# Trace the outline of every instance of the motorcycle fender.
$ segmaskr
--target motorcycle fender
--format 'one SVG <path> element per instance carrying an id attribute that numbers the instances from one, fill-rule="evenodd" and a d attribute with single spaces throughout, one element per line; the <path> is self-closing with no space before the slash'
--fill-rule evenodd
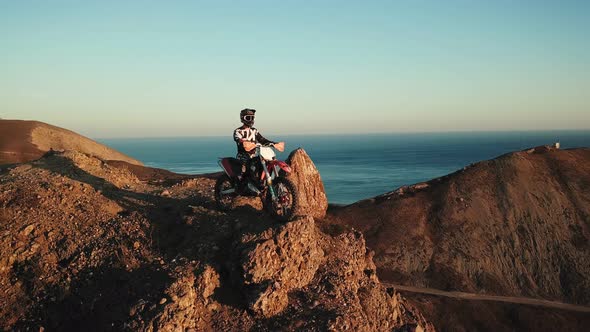
<path id="1" fill-rule="evenodd" d="M 230 178 L 236 177 L 237 175 L 233 170 L 230 160 L 224 158 L 219 161 L 219 163 L 221 167 Z"/>
<path id="2" fill-rule="evenodd" d="M 277 161 L 276 164 L 283 170 L 288 173 L 289 173 L 293 170 L 292 169 L 286 162 L 282 161 Z"/>

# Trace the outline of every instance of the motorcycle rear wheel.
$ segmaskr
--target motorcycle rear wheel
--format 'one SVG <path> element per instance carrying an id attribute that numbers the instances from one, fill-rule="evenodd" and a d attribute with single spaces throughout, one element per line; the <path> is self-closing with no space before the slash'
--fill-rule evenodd
<path id="1" fill-rule="evenodd" d="M 265 206 L 273 217 L 282 222 L 286 222 L 293 219 L 298 206 L 298 195 L 294 184 L 289 179 L 282 177 L 278 177 L 273 182 L 272 187 L 277 197 L 277 202 L 273 202 L 272 196 L 267 189 Z"/>

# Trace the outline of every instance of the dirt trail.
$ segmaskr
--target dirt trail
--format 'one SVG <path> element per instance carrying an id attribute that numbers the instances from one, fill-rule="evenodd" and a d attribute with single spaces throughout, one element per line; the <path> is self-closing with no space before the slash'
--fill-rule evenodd
<path id="1" fill-rule="evenodd" d="M 590 313 L 590 307 L 554 301 L 544 300 L 532 298 L 520 297 L 511 297 L 491 295 L 453 291 L 445 291 L 437 289 L 408 286 L 394 284 L 382 282 L 382 284 L 388 287 L 393 287 L 396 291 L 418 293 L 454 298 L 467 300 L 484 301 L 504 302 L 509 303 L 529 305 L 580 312 Z"/>

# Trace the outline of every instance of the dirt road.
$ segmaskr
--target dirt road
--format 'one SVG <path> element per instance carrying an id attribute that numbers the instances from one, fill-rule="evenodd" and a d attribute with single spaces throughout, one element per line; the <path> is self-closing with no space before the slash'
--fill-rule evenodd
<path id="1" fill-rule="evenodd" d="M 405 292 L 419 293 L 467 300 L 486 301 L 504 302 L 511 303 L 537 306 L 580 312 L 590 313 L 590 307 L 566 303 L 532 298 L 518 297 L 510 297 L 482 294 L 461 292 L 455 291 L 445 291 L 434 289 L 399 285 L 383 282 L 381 283 L 388 287 L 392 287 L 398 291 Z"/>

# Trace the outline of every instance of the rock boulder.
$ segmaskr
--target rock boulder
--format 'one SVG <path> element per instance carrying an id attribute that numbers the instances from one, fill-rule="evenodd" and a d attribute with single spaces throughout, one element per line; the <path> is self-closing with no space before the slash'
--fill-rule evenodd
<path id="1" fill-rule="evenodd" d="M 219 305 L 211 298 L 216 288 L 220 286 L 219 274 L 210 266 L 198 267 L 188 266 L 173 272 L 176 279 L 165 291 L 165 296 L 159 302 L 159 306 L 140 299 L 131 309 L 130 314 L 135 319 L 127 326 L 131 330 L 154 331 L 200 331 L 207 330 L 210 325 L 211 315 Z"/>
<path id="2" fill-rule="evenodd" d="M 319 171 L 304 149 L 298 148 L 290 154 L 287 161 L 293 170 L 289 178 L 295 185 L 298 192 L 299 204 L 299 208 L 295 213 L 299 215 L 309 215 L 317 219 L 321 219 L 325 217 L 328 205 L 328 202 L 324 186 Z"/>
<path id="3" fill-rule="evenodd" d="M 264 316 L 269 317 L 281 312 L 288 304 L 288 299 L 287 295 L 289 291 L 306 286 L 313 278 L 324 258 L 324 253 L 320 245 L 320 234 L 315 225 L 313 218 L 307 217 L 286 224 L 277 228 L 273 228 L 254 236 L 244 236 L 238 245 L 242 254 L 241 267 L 243 273 L 241 277 L 245 286 L 250 308 L 255 312 Z"/>

